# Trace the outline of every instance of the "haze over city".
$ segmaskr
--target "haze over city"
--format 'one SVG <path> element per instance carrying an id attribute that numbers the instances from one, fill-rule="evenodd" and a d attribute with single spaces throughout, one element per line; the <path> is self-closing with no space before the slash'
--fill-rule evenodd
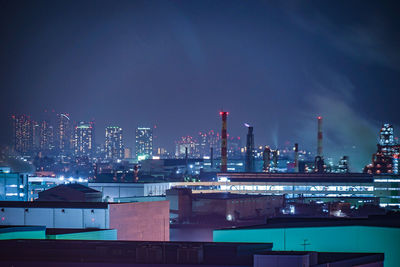
<path id="1" fill-rule="evenodd" d="M 280 147 L 297 142 L 304 148 L 315 152 L 315 118 L 319 115 L 324 116 L 325 150 L 331 157 L 350 156 L 354 168 L 359 170 L 369 162 L 375 146 L 381 124 L 387 122 L 393 124 L 396 132 L 400 123 L 397 112 L 399 62 L 398 7 L 392 3 L 368 2 L 361 9 L 357 4 L 344 1 L 307 3 L 294 1 L 276 2 L 252 1 L 120 1 L 116 2 L 104 1 L 47 1 L 23 2 L 1 1 L 1 56 L 0 69 L 3 75 L 0 80 L 2 104 L 0 121 L 2 125 L 10 125 L 10 114 L 26 113 L 39 120 L 43 117 L 44 110 L 69 113 L 74 121 L 95 119 L 97 143 L 104 142 L 104 127 L 116 124 L 124 129 L 126 146 L 134 147 L 134 129 L 138 126 L 157 126 L 158 144 L 173 151 L 175 140 L 182 136 L 221 127 L 218 114 L 220 109 L 229 110 L 228 129 L 232 135 L 245 137 L 244 122 L 254 125 L 255 144 Z M 11 143 L 11 126 L 0 135 L 2 145 Z"/>

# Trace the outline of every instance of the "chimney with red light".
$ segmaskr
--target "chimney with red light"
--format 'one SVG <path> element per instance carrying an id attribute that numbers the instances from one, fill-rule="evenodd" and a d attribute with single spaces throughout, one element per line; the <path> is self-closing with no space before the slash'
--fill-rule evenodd
<path id="1" fill-rule="evenodd" d="M 322 117 L 320 116 L 317 117 L 318 121 L 318 127 L 317 144 L 317 156 L 322 157 L 323 148 L 322 143 L 323 136 L 322 131 Z"/>
<path id="2" fill-rule="evenodd" d="M 227 172 L 227 115 L 230 113 L 223 111 L 220 112 L 220 113 L 222 120 L 221 142 L 221 164 L 220 171 L 223 172 Z"/>

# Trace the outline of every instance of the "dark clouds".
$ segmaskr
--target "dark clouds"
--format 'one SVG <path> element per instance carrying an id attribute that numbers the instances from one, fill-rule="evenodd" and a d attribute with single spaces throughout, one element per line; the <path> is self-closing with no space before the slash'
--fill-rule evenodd
<path id="1" fill-rule="evenodd" d="M 117 124 L 124 128 L 127 145 L 132 146 L 134 127 L 139 124 L 157 125 L 160 144 L 172 149 L 174 140 L 179 136 L 210 128 L 219 129 L 218 109 L 224 108 L 230 111 L 228 126 L 232 134 L 245 136 L 244 121 L 255 126 L 256 144 L 282 145 L 287 141 L 299 143 L 303 147 L 315 150 L 315 117 L 320 114 L 324 117 L 326 152 L 333 156 L 350 154 L 358 168 L 368 161 L 373 150 L 380 124 L 386 121 L 400 125 L 397 113 L 397 100 L 399 96 L 399 34 L 398 7 L 391 2 L 361 1 L 309 2 L 231 1 L 2 1 L 0 6 L 1 36 L 0 48 L 1 98 L 7 100 L 1 106 L 1 123 L 6 124 L 9 113 L 26 112 L 40 118 L 42 109 L 70 112 L 74 120 L 96 119 L 99 141 L 107 124 Z M 3 131 L 0 137 L 5 143 L 6 135 Z"/>

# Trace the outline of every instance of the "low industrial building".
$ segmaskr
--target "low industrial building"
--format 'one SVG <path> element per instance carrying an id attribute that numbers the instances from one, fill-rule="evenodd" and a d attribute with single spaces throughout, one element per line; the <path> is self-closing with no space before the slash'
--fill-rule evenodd
<path id="1" fill-rule="evenodd" d="M 165 241 L 169 241 L 169 201 L 162 201 L 123 203 L 87 202 L 47 202 L 37 201 L 33 202 L 13 201 L 0 201 L 0 225 L 37 226 L 44 226 L 47 228 L 70 228 L 85 229 L 89 228 L 104 229 L 117 229 L 118 240 L 142 240 Z"/>
<path id="2" fill-rule="evenodd" d="M 218 181 L 202 182 L 174 182 L 172 186 L 192 189 L 193 193 L 232 192 L 230 193 L 247 194 L 281 195 L 285 194 L 287 198 L 314 198 L 326 199 L 350 197 L 357 198 L 361 201 L 367 200 L 374 197 L 378 198 L 380 207 L 400 208 L 400 175 L 390 175 L 372 176 L 371 174 L 359 173 L 245 173 L 247 172 L 239 173 L 229 172 L 227 173 L 217 173 Z"/>
<path id="3" fill-rule="evenodd" d="M 267 221 L 267 224 L 263 225 L 214 230 L 213 239 L 216 242 L 272 242 L 276 250 L 288 251 L 297 250 L 308 250 L 326 252 L 334 251 L 339 252 L 379 252 L 385 254 L 385 267 L 397 267 L 400 261 L 400 218 L 397 216 L 392 217 L 384 216 L 377 216 L 369 219 L 340 219 L 308 218 L 283 218 L 271 219 Z"/>
<path id="4" fill-rule="evenodd" d="M 71 183 L 76 184 L 80 184 L 86 186 L 88 185 L 88 181 L 87 179 L 68 177 L 70 178 L 65 178 L 62 176 L 58 177 L 52 176 L 29 176 L 28 179 L 28 196 L 27 200 L 29 201 L 33 201 L 37 199 L 39 195 L 40 192 L 47 190 L 59 185 L 69 184 Z"/>
<path id="5" fill-rule="evenodd" d="M 76 183 L 65 184 L 59 185 L 44 191 L 40 192 L 37 201 L 56 201 L 77 202 L 102 202 L 102 193 L 98 191 L 83 185 Z"/>
<path id="6" fill-rule="evenodd" d="M 4 265 L 28 266 L 37 265 L 44 266 L 67 265 L 92 266 L 98 265 L 105 266 L 151 266 L 204 266 L 208 267 L 223 266 L 259 267 L 263 266 L 276 267 L 326 267 L 330 266 L 341 267 L 355 266 L 362 267 L 383 267 L 384 255 L 380 253 L 326 253 L 302 251 L 283 252 L 271 251 L 273 244 L 269 243 L 216 243 L 194 242 L 135 242 L 105 241 L 49 240 L 2 240 L 0 244 L 0 257 Z"/>
<path id="7" fill-rule="evenodd" d="M 5 172 L 3 167 L 1 172 L 0 170 L 0 201 L 24 201 L 28 199 L 28 174 L 24 173 L 11 172 L 10 169 L 5 170 Z"/>
<path id="8" fill-rule="evenodd" d="M 185 188 L 171 188 L 173 189 L 167 190 L 166 199 L 170 201 L 170 209 L 171 217 L 181 222 L 195 217 L 200 218 L 202 217 L 208 220 L 218 220 L 237 221 L 249 219 L 257 219 L 269 217 L 277 215 L 284 206 L 285 201 L 284 196 L 252 195 L 225 193 L 224 192 L 216 193 L 192 194 L 192 190 Z"/>

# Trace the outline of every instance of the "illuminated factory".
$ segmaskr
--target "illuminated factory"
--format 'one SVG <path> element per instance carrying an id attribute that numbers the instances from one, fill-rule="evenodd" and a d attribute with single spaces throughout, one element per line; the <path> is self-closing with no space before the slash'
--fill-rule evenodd
<path id="1" fill-rule="evenodd" d="M 392 176 L 374 176 L 369 174 L 357 173 L 267 173 L 263 172 L 257 173 L 243 173 L 225 172 L 217 174 L 217 181 L 212 182 L 197 182 L 171 183 L 171 186 L 184 187 L 192 189 L 193 193 L 206 193 L 225 192 L 245 194 L 286 195 L 287 199 L 294 198 L 307 198 L 319 201 L 347 198 L 359 198 L 359 202 L 365 199 L 376 197 L 379 198 L 380 206 L 387 207 L 400 208 L 400 177 Z"/>
<path id="2" fill-rule="evenodd" d="M 372 163 L 368 165 L 364 168 L 364 173 L 375 174 L 399 174 L 399 167 L 398 162 L 400 155 L 400 144 L 395 140 L 394 135 L 393 126 L 389 124 L 384 124 L 380 131 L 380 135 L 379 142 L 377 145 L 377 152 L 373 154 L 372 159 Z"/>

